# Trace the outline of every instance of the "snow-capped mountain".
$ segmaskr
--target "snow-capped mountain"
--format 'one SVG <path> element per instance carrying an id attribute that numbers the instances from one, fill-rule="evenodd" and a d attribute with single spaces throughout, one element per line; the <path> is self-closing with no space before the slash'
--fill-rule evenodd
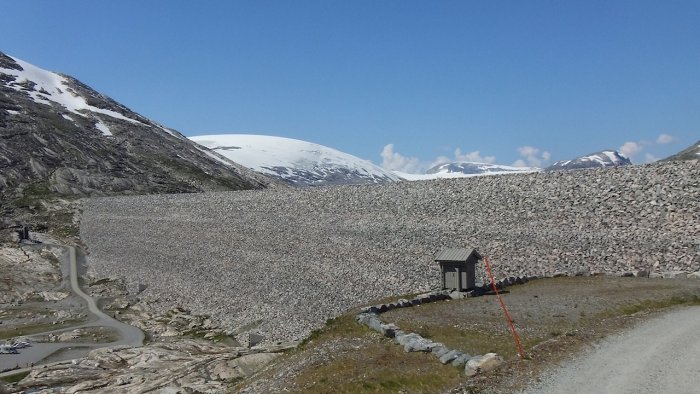
<path id="1" fill-rule="evenodd" d="M 437 165 L 427 170 L 425 174 L 413 174 L 395 171 L 394 173 L 404 179 L 409 181 L 452 178 L 459 178 L 479 176 L 496 175 L 520 173 L 528 173 L 541 171 L 541 168 L 531 167 L 518 167 L 496 164 L 472 162 L 451 162 Z"/>
<path id="2" fill-rule="evenodd" d="M 240 134 L 224 134 L 220 135 L 205 135 L 188 137 L 193 141 L 208 148 L 232 161 L 258 172 L 278 178 L 292 185 L 305 186 L 375 183 L 401 180 L 397 176 L 368 161 L 323 145 L 294 139 L 272 136 Z"/>
<path id="3" fill-rule="evenodd" d="M 663 161 L 672 161 L 691 160 L 700 159 L 700 141 L 697 141 L 696 143 L 678 153 L 663 159 Z"/>
<path id="4" fill-rule="evenodd" d="M 0 52 L 0 167 L 0 201 L 26 201 L 34 197 L 179 192 L 260 188 L 267 182 L 263 177 L 235 164 L 192 142 L 180 134 L 142 116 L 71 77 L 48 71 Z"/>
<path id="5" fill-rule="evenodd" d="M 632 165 L 631 161 L 625 156 L 615 150 L 604 150 L 599 152 L 586 155 L 570 160 L 566 160 L 558 161 L 554 163 L 546 169 L 547 171 L 558 170 L 587 169 L 590 168 L 596 168 L 611 167 L 627 165 Z"/>
<path id="6" fill-rule="evenodd" d="M 494 174 L 515 173 L 520 172 L 524 173 L 541 171 L 541 169 L 534 167 L 518 167 L 496 164 L 472 162 L 452 162 L 437 165 L 427 170 L 425 174 L 446 174 L 455 173 L 469 175 L 483 175 Z"/>

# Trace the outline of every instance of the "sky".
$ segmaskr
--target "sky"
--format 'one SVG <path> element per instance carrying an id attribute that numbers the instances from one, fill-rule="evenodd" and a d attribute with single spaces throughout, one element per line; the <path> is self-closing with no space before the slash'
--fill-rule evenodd
<path id="1" fill-rule="evenodd" d="M 266 134 L 311 141 L 342 150 L 391 169 L 417 173 L 443 160 L 464 160 L 537 167 L 604 149 L 619 149 L 637 163 L 653 161 L 681 150 L 700 138 L 700 1 L 538 1 L 293 0 L 213 1 L 2 0 L 0 51 L 43 68 L 71 75 L 139 113 L 187 135 L 230 133 Z"/>

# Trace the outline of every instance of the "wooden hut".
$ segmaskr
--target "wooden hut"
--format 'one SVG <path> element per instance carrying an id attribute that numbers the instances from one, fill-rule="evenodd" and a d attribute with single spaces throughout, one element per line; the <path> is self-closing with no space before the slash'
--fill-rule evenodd
<path id="1" fill-rule="evenodd" d="M 441 271 L 442 289 L 464 291 L 466 291 L 475 287 L 475 267 L 477 262 L 483 258 L 476 249 L 469 250 L 464 248 L 447 248 L 439 252 L 435 259 L 440 265 Z"/>

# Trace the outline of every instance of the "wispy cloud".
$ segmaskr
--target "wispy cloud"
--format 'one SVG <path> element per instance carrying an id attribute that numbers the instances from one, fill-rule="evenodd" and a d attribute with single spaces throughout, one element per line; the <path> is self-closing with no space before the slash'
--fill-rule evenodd
<path id="1" fill-rule="evenodd" d="M 651 163 L 660 160 L 660 158 L 653 155 L 654 154 L 649 153 L 645 153 L 644 158 L 645 156 L 645 163 Z"/>
<path id="2" fill-rule="evenodd" d="M 551 158 L 551 154 L 547 151 L 543 151 L 538 148 L 530 146 L 522 146 L 516 149 L 521 157 L 513 163 L 513 166 L 518 167 L 542 167 L 548 163 Z"/>
<path id="3" fill-rule="evenodd" d="M 658 144 L 668 144 L 676 141 L 676 138 L 668 134 L 662 133 L 657 137 L 656 142 Z"/>
<path id="4" fill-rule="evenodd" d="M 644 153 L 644 162 L 648 163 L 660 160 L 654 154 L 644 151 L 655 146 L 669 144 L 677 141 L 677 138 L 669 134 L 663 133 L 658 135 L 654 141 L 643 140 L 635 141 L 626 141 L 618 150 L 619 152 L 632 160 L 634 158 L 638 156 L 642 153 Z"/>
<path id="5" fill-rule="evenodd" d="M 618 150 L 620 153 L 629 158 L 631 158 L 643 150 L 643 142 L 628 141 L 623 144 Z"/>
<path id="6" fill-rule="evenodd" d="M 410 157 L 404 156 L 399 153 L 394 151 L 394 144 L 386 144 L 382 150 L 381 155 L 382 161 L 381 166 L 386 169 L 390 170 L 406 172 L 407 173 L 419 173 L 425 171 L 425 164 L 415 157 Z"/>
<path id="7" fill-rule="evenodd" d="M 423 161 L 416 157 L 405 156 L 396 151 L 393 142 L 384 146 L 381 153 L 382 162 L 381 166 L 386 169 L 408 173 L 423 173 L 428 169 L 437 165 L 455 161 L 462 161 L 486 163 L 495 163 L 496 159 L 495 156 L 482 155 L 480 151 L 463 152 L 460 148 L 454 149 L 452 157 L 441 155 L 430 161 Z"/>

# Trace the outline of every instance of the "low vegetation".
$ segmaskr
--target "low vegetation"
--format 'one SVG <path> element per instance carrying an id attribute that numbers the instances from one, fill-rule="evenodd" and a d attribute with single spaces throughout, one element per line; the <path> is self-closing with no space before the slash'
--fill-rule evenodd
<path id="1" fill-rule="evenodd" d="M 2 377 L 0 377 L 0 380 L 4 381 L 6 383 L 11 384 L 16 383 L 20 381 L 30 374 L 29 370 L 24 372 L 21 372 L 14 374 Z"/>
<path id="2" fill-rule="evenodd" d="M 503 298 L 515 323 L 528 360 L 520 361 L 511 333 L 495 296 L 444 301 L 391 311 L 380 316 L 383 321 L 396 323 L 401 329 L 416 332 L 423 336 L 474 355 L 496 351 L 508 360 L 504 367 L 486 376 L 480 376 L 467 380 L 461 369 L 439 363 L 432 355 L 421 353 L 407 353 L 392 341 L 354 321 L 357 309 L 335 319 L 330 319 L 323 328 L 315 331 L 295 350 L 283 357 L 274 365 L 252 379 L 238 384 L 234 390 L 253 385 L 260 391 L 274 391 L 284 386 L 294 392 L 319 393 L 335 392 L 340 393 L 366 392 L 375 393 L 426 393 L 443 392 L 459 387 L 466 392 L 492 393 L 513 392 L 521 388 L 545 367 L 571 355 L 577 349 L 638 321 L 648 314 L 668 307 L 700 304 L 700 281 L 601 277 L 578 277 L 536 280 L 525 285 L 511 287 Z"/>

